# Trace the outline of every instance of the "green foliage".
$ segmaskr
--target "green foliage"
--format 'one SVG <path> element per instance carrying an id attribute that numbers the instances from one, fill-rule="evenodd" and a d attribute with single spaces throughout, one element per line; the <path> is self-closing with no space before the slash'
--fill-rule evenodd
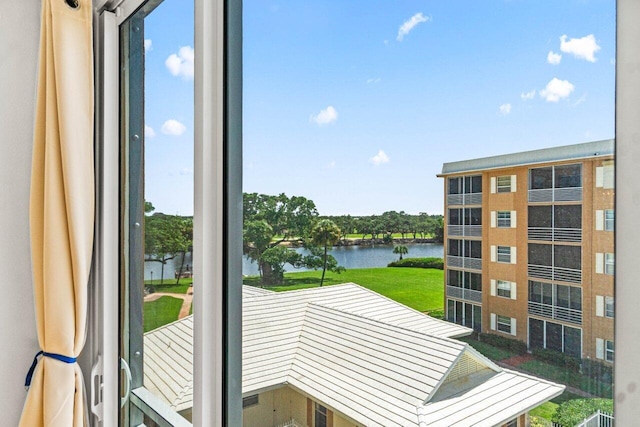
<path id="1" fill-rule="evenodd" d="M 613 399 L 575 399 L 563 403 L 557 408 L 551 420 L 552 421 L 566 427 L 572 427 L 578 424 L 599 410 L 608 413 L 613 413 Z"/>
<path id="2" fill-rule="evenodd" d="M 470 345 L 476 350 L 493 361 L 497 361 L 506 359 L 516 355 L 517 353 L 511 350 L 492 345 L 486 342 L 476 340 L 470 337 L 464 337 L 459 340 L 466 342 Z"/>
<path id="3" fill-rule="evenodd" d="M 601 362 L 595 360 L 587 359 L 582 359 L 582 373 L 587 376 L 606 383 L 611 383 L 613 379 L 613 366 L 605 364 Z"/>
<path id="4" fill-rule="evenodd" d="M 562 383 L 600 397 L 608 398 L 612 398 L 612 383 L 599 381 L 574 371 L 545 362 L 538 360 L 530 360 L 519 365 L 519 369 L 526 371 L 535 375 L 543 377 L 552 381 Z"/>
<path id="5" fill-rule="evenodd" d="M 157 300 L 149 302 L 145 302 L 143 306 L 143 321 L 144 333 L 172 322 L 178 319 L 179 313 L 183 303 L 182 299 L 175 298 L 167 296 L 163 296 Z"/>
<path id="6" fill-rule="evenodd" d="M 395 247 L 394 245 L 393 252 L 395 254 L 399 254 L 399 261 L 402 261 L 403 259 L 403 255 L 408 253 L 408 249 L 406 246 L 402 245 L 396 245 Z"/>
<path id="7" fill-rule="evenodd" d="M 145 262 L 158 262 L 162 264 L 162 271 L 160 283 L 163 284 L 164 267 L 169 260 L 173 259 L 182 254 L 184 260 L 184 254 L 192 248 L 193 243 L 193 219 L 190 217 L 185 217 L 174 215 L 168 215 L 160 213 L 156 213 L 145 217 Z"/>
<path id="8" fill-rule="evenodd" d="M 423 268 L 430 268 L 444 270 L 444 263 L 442 258 L 427 257 L 425 258 L 406 258 L 399 261 L 395 261 L 388 264 L 387 267 L 400 267 Z"/>
<path id="9" fill-rule="evenodd" d="M 539 348 L 534 348 L 532 354 L 539 360 L 544 361 L 552 364 L 572 371 L 573 372 L 579 372 L 581 364 L 581 359 L 576 358 L 565 353 L 560 352 L 552 350 Z"/>
<path id="10" fill-rule="evenodd" d="M 398 302 L 422 312 L 430 312 L 434 310 L 442 310 L 444 301 L 443 272 L 435 269 L 416 269 L 408 268 L 398 269 L 376 268 L 368 269 L 348 269 L 339 275 L 332 272 L 327 272 L 324 285 L 332 285 L 352 282 L 372 290 Z M 306 272 L 285 273 L 283 285 L 269 288 L 276 291 L 283 291 L 307 288 L 319 287 L 321 272 L 317 271 L 304 271 Z M 259 286 L 261 280 L 257 277 L 243 278 L 244 284 Z"/>
<path id="11" fill-rule="evenodd" d="M 508 350 L 517 354 L 527 354 L 527 344 L 521 341 L 520 341 L 495 334 L 486 333 L 482 333 L 478 335 L 479 341 L 484 342 L 491 345 Z"/>
<path id="12" fill-rule="evenodd" d="M 529 426 L 532 427 L 549 427 L 549 420 L 541 416 L 531 415 L 529 420 L 530 420 Z"/>

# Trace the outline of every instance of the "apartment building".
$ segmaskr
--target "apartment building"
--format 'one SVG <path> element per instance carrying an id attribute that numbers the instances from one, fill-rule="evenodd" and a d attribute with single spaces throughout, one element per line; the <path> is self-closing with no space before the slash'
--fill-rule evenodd
<path id="1" fill-rule="evenodd" d="M 494 333 L 526 342 L 529 349 L 544 348 L 559 351 L 574 356 L 612 363 L 614 352 L 614 234 L 615 222 L 614 199 L 614 139 L 449 163 L 444 163 L 441 175 L 445 184 L 445 301 L 447 319 L 485 333 Z"/>

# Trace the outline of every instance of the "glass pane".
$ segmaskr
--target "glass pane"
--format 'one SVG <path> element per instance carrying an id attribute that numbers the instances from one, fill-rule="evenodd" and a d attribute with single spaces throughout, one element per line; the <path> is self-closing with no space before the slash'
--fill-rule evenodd
<path id="1" fill-rule="evenodd" d="M 563 350 L 563 329 L 562 325 L 550 322 L 546 322 L 546 348 L 552 350 L 560 352 L 564 351 Z"/>
<path id="2" fill-rule="evenodd" d="M 528 244 L 528 263 L 532 265 L 548 266 L 552 265 L 552 245 L 536 244 Z"/>
<path id="3" fill-rule="evenodd" d="M 124 359 L 129 363 L 132 373 L 132 389 L 145 388 L 157 398 L 151 411 L 145 404 L 139 407 L 132 403 L 122 409 L 121 424 L 131 426 L 156 426 L 154 411 L 175 412 L 190 422 L 193 408 L 193 335 L 192 304 L 194 296 L 193 283 L 193 212 L 194 208 L 193 169 L 194 164 L 193 109 L 193 3 L 176 0 L 149 0 L 120 26 L 121 80 L 123 98 L 121 168 L 126 182 L 121 191 L 125 210 L 122 221 L 127 221 L 122 244 L 126 252 L 121 296 L 121 345 Z M 167 22 L 179 21 L 167 32 Z"/>
<path id="4" fill-rule="evenodd" d="M 530 348 L 544 348 L 544 322 L 540 320 L 532 318 L 529 318 L 529 344 Z"/>
<path id="5" fill-rule="evenodd" d="M 471 192 L 474 193 L 481 193 L 482 191 L 482 176 L 475 176 L 471 178 Z"/>
<path id="6" fill-rule="evenodd" d="M 462 240 L 449 239 L 448 242 L 448 255 L 453 256 L 463 256 L 462 251 Z"/>
<path id="7" fill-rule="evenodd" d="M 482 311 L 481 306 L 474 306 L 473 314 L 474 318 L 474 323 L 473 327 L 476 332 L 481 332 L 482 328 Z"/>
<path id="8" fill-rule="evenodd" d="M 581 246 L 555 245 L 554 248 L 554 266 L 564 268 L 574 269 L 578 270 L 581 269 Z"/>
<path id="9" fill-rule="evenodd" d="M 461 271 L 453 270 L 448 270 L 447 273 L 447 277 L 448 279 L 447 284 L 450 286 L 460 287 L 461 286 L 461 282 L 460 278 L 462 274 L 462 272 Z"/>
<path id="10" fill-rule="evenodd" d="M 555 188 L 581 187 L 581 165 L 566 165 L 562 166 L 555 166 Z"/>
<path id="11" fill-rule="evenodd" d="M 467 210 L 468 214 L 468 219 L 466 223 L 466 225 L 482 225 L 482 209 L 480 208 L 472 208 Z"/>
<path id="12" fill-rule="evenodd" d="M 567 228 L 580 229 L 582 226 L 582 205 L 556 205 L 554 208 L 554 227 L 559 228 Z"/>
<path id="13" fill-rule="evenodd" d="M 448 186 L 448 194 L 461 194 L 461 178 L 449 178 L 448 181 L 449 185 Z"/>
<path id="14" fill-rule="evenodd" d="M 553 182 L 553 170 L 550 166 L 545 168 L 538 168 L 530 170 L 530 176 L 529 189 L 547 189 L 552 188 Z"/>
<path id="15" fill-rule="evenodd" d="M 461 225 L 461 209 L 449 209 L 449 220 L 448 224 L 451 225 Z"/>
<path id="16" fill-rule="evenodd" d="M 552 227 L 552 206 L 528 206 L 528 227 L 535 227 L 548 228 Z"/>
<path id="17" fill-rule="evenodd" d="M 577 358 L 581 357 L 582 346 L 581 341 L 581 330 L 573 327 L 564 326 L 564 349 L 565 353 L 569 355 Z"/>

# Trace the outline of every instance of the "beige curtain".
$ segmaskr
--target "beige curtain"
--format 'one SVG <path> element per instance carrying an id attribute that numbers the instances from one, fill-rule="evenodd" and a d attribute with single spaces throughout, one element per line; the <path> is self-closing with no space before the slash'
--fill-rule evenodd
<path id="1" fill-rule="evenodd" d="M 42 17 L 37 104 L 33 154 L 30 211 L 32 262 L 39 345 L 44 352 L 76 358 L 82 350 L 85 339 L 87 300 L 87 286 L 92 255 L 94 216 L 93 129 L 93 92 L 92 9 L 90 0 L 78 0 L 75 8 L 73 0 L 42 0 Z M 35 370 L 23 411 L 20 426 L 81 426 L 85 424 L 84 386 L 81 372 L 77 363 L 67 363 L 45 356 L 40 359 Z"/>

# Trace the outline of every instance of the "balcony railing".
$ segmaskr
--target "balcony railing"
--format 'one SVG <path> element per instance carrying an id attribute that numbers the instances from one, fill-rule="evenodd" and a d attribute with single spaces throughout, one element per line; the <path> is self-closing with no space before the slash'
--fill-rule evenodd
<path id="1" fill-rule="evenodd" d="M 460 299 L 478 303 L 482 303 L 482 292 L 480 291 L 474 290 L 453 286 L 446 285 L 446 290 L 447 296 Z"/>
<path id="2" fill-rule="evenodd" d="M 472 269 L 478 270 L 482 270 L 482 259 L 478 258 L 472 258 L 455 256 L 451 256 L 447 255 L 447 266 L 452 267 Z"/>
<path id="3" fill-rule="evenodd" d="M 528 313 L 534 315 L 577 324 L 582 324 L 582 311 L 568 308 L 555 306 L 536 302 L 528 301 Z"/>
<path id="4" fill-rule="evenodd" d="M 471 193 L 469 194 L 451 194 L 447 195 L 447 204 L 451 206 L 456 205 L 482 205 L 482 193 Z"/>
<path id="5" fill-rule="evenodd" d="M 478 237 L 482 236 L 482 225 L 448 225 L 447 231 L 449 236 L 459 236 Z"/>
<path id="6" fill-rule="evenodd" d="M 532 278 L 537 278 L 552 281 L 558 281 L 574 283 L 582 283 L 582 274 L 581 270 L 549 266 L 532 265 L 528 264 L 528 276 Z"/>
<path id="7" fill-rule="evenodd" d="M 566 228 L 536 227 L 528 227 L 528 239 L 531 240 L 545 241 L 560 242 L 582 242 L 582 229 Z"/>
<path id="8" fill-rule="evenodd" d="M 582 187 L 568 187 L 566 188 L 562 188 L 530 189 L 528 192 L 528 201 L 533 203 L 540 202 L 557 202 L 582 201 Z"/>

